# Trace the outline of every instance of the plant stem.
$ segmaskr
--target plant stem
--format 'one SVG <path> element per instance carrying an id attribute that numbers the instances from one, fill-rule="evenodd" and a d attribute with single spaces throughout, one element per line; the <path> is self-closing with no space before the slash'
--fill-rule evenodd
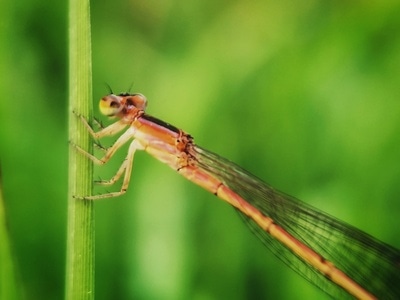
<path id="1" fill-rule="evenodd" d="M 92 174 L 93 166 L 91 161 L 84 156 L 79 154 L 74 147 L 70 147 L 69 154 L 69 182 L 68 205 L 67 251 L 66 282 L 66 299 L 94 299 L 94 207 L 91 201 L 74 199 L 74 195 L 83 196 L 92 194 Z M 92 145 L 88 131 L 73 111 L 90 120 L 92 115 L 91 48 L 90 23 L 90 7 L 89 0 L 69 0 L 69 140 L 88 152 L 92 152 Z"/>

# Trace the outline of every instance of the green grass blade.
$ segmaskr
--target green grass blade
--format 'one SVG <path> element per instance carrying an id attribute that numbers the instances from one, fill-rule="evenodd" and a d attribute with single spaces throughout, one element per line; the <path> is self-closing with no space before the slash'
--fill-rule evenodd
<path id="1" fill-rule="evenodd" d="M 68 206 L 67 256 L 66 279 L 66 299 L 94 299 L 94 207 L 91 201 L 74 199 L 73 195 L 90 195 L 92 191 L 92 162 L 70 146 L 69 155 L 69 183 Z M 89 134 L 83 124 L 72 112 L 75 111 L 86 118 L 90 118 L 92 114 L 91 51 L 90 22 L 90 6 L 88 0 L 70 0 L 69 5 L 69 140 L 89 152 L 93 151 Z"/>

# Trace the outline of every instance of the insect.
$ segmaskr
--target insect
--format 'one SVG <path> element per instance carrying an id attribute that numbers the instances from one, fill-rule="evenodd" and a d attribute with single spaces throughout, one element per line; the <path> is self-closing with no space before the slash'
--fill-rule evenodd
<path id="1" fill-rule="evenodd" d="M 299 274 L 335 298 L 351 295 L 359 299 L 392 298 L 400 298 L 400 254 L 399 250 L 372 237 L 364 232 L 275 189 L 235 164 L 195 144 L 192 136 L 177 127 L 146 114 L 147 99 L 141 94 L 133 94 L 125 93 L 117 95 L 111 93 L 100 100 L 99 108 L 103 115 L 119 118 L 116 122 L 95 132 L 84 117 L 79 116 L 95 140 L 123 132 L 115 142 L 100 159 L 76 146 L 79 151 L 98 164 L 103 165 L 113 156 L 122 145 L 130 142 L 126 158 L 114 176 L 109 180 L 99 181 L 103 185 L 112 185 L 123 176 L 123 183 L 120 191 L 97 195 L 78 197 L 83 199 L 94 200 L 119 196 L 125 193 L 129 185 L 135 153 L 138 149 L 145 151 L 162 162 L 168 165 L 186 178 L 230 204 L 240 213 L 248 226 L 273 253 Z"/>

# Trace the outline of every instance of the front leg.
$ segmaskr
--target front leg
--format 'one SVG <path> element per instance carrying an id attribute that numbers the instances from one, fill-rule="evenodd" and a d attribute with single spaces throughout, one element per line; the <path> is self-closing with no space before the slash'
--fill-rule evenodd
<path id="1" fill-rule="evenodd" d="M 133 140 L 129 148 L 128 153 L 126 158 L 117 172 L 110 180 L 106 181 L 101 181 L 97 183 L 104 185 L 112 185 L 125 173 L 122 187 L 119 192 L 115 192 L 92 196 L 75 196 L 75 198 L 82 199 L 91 200 L 95 200 L 119 196 L 125 193 L 128 187 L 131 175 L 132 168 L 133 162 L 134 154 L 136 150 L 144 150 L 145 146 L 141 144 L 138 140 Z M 122 147 L 125 143 L 134 138 L 135 133 L 135 129 L 131 126 L 126 132 L 122 134 L 112 146 L 107 150 L 105 155 L 100 159 L 89 153 L 84 150 L 77 145 L 73 145 L 78 151 L 90 159 L 97 164 L 102 165 L 108 162 L 111 157 L 115 154 L 118 149 Z M 110 127 L 109 125 L 105 130 Z"/>
<path id="2" fill-rule="evenodd" d="M 128 124 L 123 120 L 122 119 L 104 128 L 103 128 L 97 132 L 95 132 L 88 122 L 82 115 L 75 113 L 77 115 L 88 130 L 91 135 L 94 139 L 100 139 L 106 136 L 111 136 L 123 130 Z"/>
<path id="3" fill-rule="evenodd" d="M 95 163 L 99 165 L 102 165 L 108 162 L 118 149 L 122 147 L 127 141 L 134 138 L 135 130 L 131 126 L 125 133 L 120 136 L 117 140 L 111 147 L 107 149 L 105 155 L 100 159 L 96 157 L 90 153 L 87 152 L 78 146 L 74 144 L 73 146 L 81 153 L 90 159 Z M 109 128 L 111 125 L 105 128 L 105 129 Z M 116 123 L 112 124 L 113 125 Z"/>

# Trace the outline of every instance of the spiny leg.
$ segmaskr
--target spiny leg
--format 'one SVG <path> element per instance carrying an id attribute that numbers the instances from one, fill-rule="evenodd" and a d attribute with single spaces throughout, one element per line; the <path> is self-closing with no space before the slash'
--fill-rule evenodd
<path id="1" fill-rule="evenodd" d="M 135 150 L 143 150 L 146 148 L 137 140 L 133 140 L 129 147 L 127 156 L 115 175 L 111 179 L 98 182 L 103 185 L 113 185 L 125 172 L 123 183 L 120 192 L 114 192 L 98 195 L 84 197 L 84 199 L 91 200 L 97 200 L 107 198 L 116 197 L 124 194 L 128 188 L 131 176 L 134 158 Z"/>
<path id="2" fill-rule="evenodd" d="M 104 147 L 100 144 L 101 143 L 97 141 L 95 142 L 94 143 L 94 147 L 99 150 L 100 150 L 104 153 L 106 153 L 109 148 Z"/>
<path id="3" fill-rule="evenodd" d="M 111 147 L 107 149 L 101 148 L 106 151 L 105 155 L 100 159 L 89 153 L 84 150 L 78 146 L 74 144 L 72 144 L 78 151 L 90 159 L 97 164 L 102 165 L 108 162 L 111 157 L 115 154 L 117 150 L 123 146 L 127 141 L 134 137 L 135 132 L 134 128 L 130 127 L 125 133 L 123 133 Z M 127 125 L 125 122 L 119 121 L 110 125 L 96 133 L 93 130 L 85 118 L 79 115 L 78 115 L 83 123 L 87 128 L 91 135 L 96 139 L 106 136 L 112 135 L 124 129 Z M 117 173 L 111 180 L 102 182 L 101 184 L 112 184 L 119 179 L 124 172 L 128 167 L 130 171 L 132 169 L 131 165 L 129 168 L 129 163 L 132 164 L 134 151 L 137 149 L 141 149 L 144 147 L 138 142 L 133 141 L 130 146 L 127 158 L 121 166 Z M 75 196 L 75 198 L 85 199 L 92 200 L 104 198 L 113 197 L 123 194 L 126 190 L 129 183 L 130 175 L 129 171 L 129 176 L 125 175 L 123 187 L 120 192 L 104 194 L 105 195 L 91 196 Z M 128 159 L 131 155 L 132 159 Z M 131 148 L 135 146 L 135 149 Z"/>
<path id="4" fill-rule="evenodd" d="M 96 139 L 100 139 L 103 137 L 107 136 L 111 136 L 119 132 L 125 128 L 128 124 L 123 120 L 120 120 L 104 128 L 103 128 L 100 123 L 101 130 L 97 132 L 95 132 L 86 119 L 81 115 L 74 112 L 75 113 L 77 117 L 79 117 L 81 121 L 85 126 L 88 130 L 92 137 Z M 98 124 L 99 124 L 98 120 L 94 121 Z"/>
<path id="5" fill-rule="evenodd" d="M 95 181 L 96 184 L 107 186 L 112 185 L 119 180 L 122 175 L 125 171 L 127 166 L 127 158 L 125 158 L 125 159 L 121 165 L 117 172 L 111 179 L 107 180 L 100 179 Z"/>
<path id="6" fill-rule="evenodd" d="M 106 150 L 106 154 L 100 159 L 89 153 L 84 150 L 78 146 L 77 145 L 73 145 L 79 152 L 86 156 L 90 159 L 95 163 L 99 165 L 102 165 L 108 162 L 110 158 L 114 155 L 117 150 L 121 147 L 129 140 L 134 137 L 134 130 L 133 128 L 129 128 L 124 134 L 122 134 L 112 146 Z"/>
<path id="7" fill-rule="evenodd" d="M 126 170 L 127 166 L 129 162 L 128 161 L 129 151 L 128 154 L 125 158 L 123 162 L 117 172 L 111 179 L 107 180 L 101 180 L 103 179 L 97 180 L 94 182 L 97 184 L 107 186 L 112 185 L 119 180 L 122 175 Z"/>
<path id="8" fill-rule="evenodd" d="M 93 124 L 99 128 L 100 130 L 105 128 L 102 123 L 102 122 L 97 119 L 98 118 L 93 118 Z"/>

